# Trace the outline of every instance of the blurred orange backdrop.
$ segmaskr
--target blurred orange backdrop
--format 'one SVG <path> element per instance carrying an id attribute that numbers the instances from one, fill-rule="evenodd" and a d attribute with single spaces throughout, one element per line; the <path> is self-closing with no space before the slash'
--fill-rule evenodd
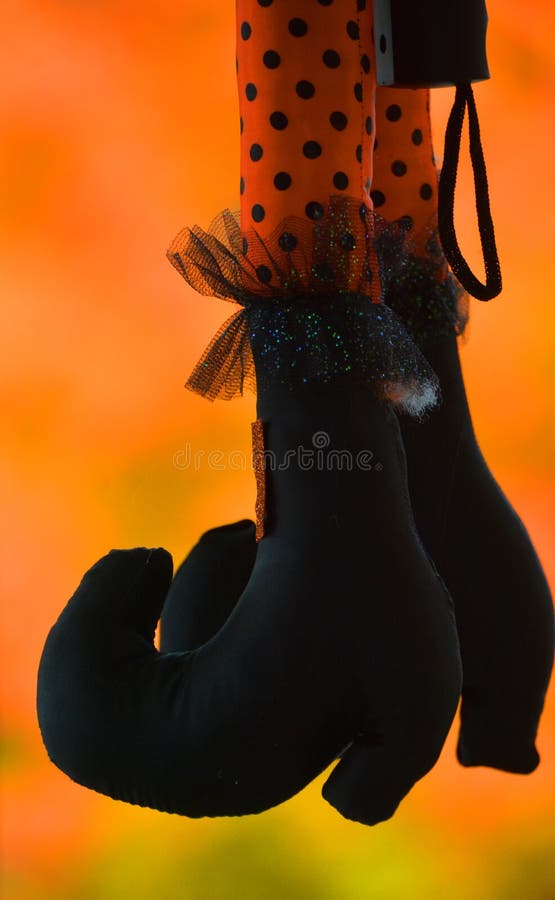
<path id="1" fill-rule="evenodd" d="M 188 447 L 194 452 L 239 450 L 247 461 L 254 398 L 211 404 L 186 391 L 182 383 L 228 310 L 226 303 L 194 294 L 167 263 L 164 250 L 183 224 L 207 224 L 223 207 L 237 208 L 239 139 L 234 73 L 234 4 L 229 0 L 87 0 L 3 0 L 1 21 L 1 279 L 3 432 L 2 613 L 2 847 L 4 896 L 12 898 L 270 898 L 421 900 L 449 892 L 452 900 L 549 900 L 555 896 L 551 873 L 555 827 L 555 699 L 550 692 L 538 742 L 542 763 L 530 777 L 461 768 L 454 759 L 455 730 L 433 772 L 415 788 L 392 821 L 372 830 L 342 819 L 319 796 L 325 774 L 285 806 L 247 819 L 187 820 L 121 805 L 76 786 L 47 762 L 35 717 L 36 669 L 47 632 L 89 565 L 113 547 L 165 545 L 177 565 L 204 528 L 253 514 L 254 484 L 248 465 L 235 469 L 179 468 L 174 456 Z M 492 469 L 528 527 L 552 585 L 555 579 L 552 511 L 555 507 L 553 403 L 555 384 L 553 277 L 554 6 L 550 0 L 489 0 L 491 81 L 476 86 L 505 286 L 502 298 L 489 304 L 473 303 L 463 362 L 478 437 Z M 467 172 L 459 190 L 458 217 L 465 247 L 477 257 L 476 234 Z M 438 153 L 452 92 L 444 88 L 432 94 Z"/>

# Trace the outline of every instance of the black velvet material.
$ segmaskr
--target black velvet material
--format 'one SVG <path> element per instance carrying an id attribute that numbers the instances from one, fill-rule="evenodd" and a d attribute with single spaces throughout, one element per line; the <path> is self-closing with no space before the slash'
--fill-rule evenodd
<path id="1" fill-rule="evenodd" d="M 374 0 L 376 39 L 377 82 L 381 85 L 392 85 L 400 87 L 430 87 L 472 82 L 489 78 L 486 50 L 487 14 L 485 0 Z"/>
<path id="2" fill-rule="evenodd" d="M 407 456 L 411 499 L 419 532 L 448 586 L 455 606 L 463 662 L 464 680 L 458 758 L 466 766 L 486 765 L 516 773 L 531 773 L 539 762 L 535 739 L 553 662 L 554 642 L 553 606 L 546 579 L 525 527 L 492 476 L 477 444 L 465 395 L 456 339 L 452 336 L 423 344 L 422 350 L 440 379 L 443 399 L 441 407 L 430 414 L 421 424 L 404 417 L 400 422 Z"/>
<path id="3" fill-rule="evenodd" d="M 205 536 L 182 567 L 168 597 L 167 617 L 162 623 L 162 653 L 153 647 L 153 631 L 171 583 L 171 558 L 165 550 L 114 550 L 91 568 L 48 636 L 39 668 L 38 715 L 43 738 L 51 760 L 77 782 L 120 800 L 193 817 L 258 813 L 293 796 L 344 752 L 323 787 L 323 796 L 346 817 L 371 825 L 390 817 L 411 786 L 435 764 L 456 710 L 461 688 L 460 658 L 452 602 L 428 559 L 415 530 L 406 487 L 406 468 L 397 418 L 365 388 L 337 384 L 271 390 L 259 397 L 259 414 L 267 424 L 267 445 L 281 461 L 286 450 L 295 455 L 288 466 L 270 473 L 270 529 L 258 546 L 249 581 L 234 607 L 232 595 L 245 575 L 245 567 L 226 577 L 223 562 L 235 558 L 234 538 L 244 545 L 247 569 L 253 552 L 250 526 L 214 531 Z M 384 468 L 371 471 L 319 466 L 307 470 L 295 453 L 298 447 L 314 449 L 313 434 L 325 431 L 332 450 L 370 450 Z M 172 637 L 170 623 L 186 631 Z M 196 644 L 224 622 L 206 643 Z M 186 608 L 177 613 L 178 594 Z"/>

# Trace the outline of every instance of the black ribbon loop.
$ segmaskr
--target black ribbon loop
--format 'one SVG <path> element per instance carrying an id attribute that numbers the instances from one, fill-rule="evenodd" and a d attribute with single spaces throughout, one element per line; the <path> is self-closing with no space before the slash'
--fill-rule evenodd
<path id="1" fill-rule="evenodd" d="M 490 205 L 487 174 L 476 107 L 471 84 L 458 84 L 456 90 L 455 101 L 448 122 L 445 137 L 444 160 L 439 182 L 439 235 L 444 253 L 455 276 L 468 293 L 480 300 L 486 301 L 498 296 L 502 289 L 502 280 Z M 467 108 L 469 119 L 470 152 L 473 171 L 477 214 L 486 278 L 485 283 L 481 282 L 470 268 L 461 251 L 456 234 L 454 220 L 455 195 L 463 125 Z"/>

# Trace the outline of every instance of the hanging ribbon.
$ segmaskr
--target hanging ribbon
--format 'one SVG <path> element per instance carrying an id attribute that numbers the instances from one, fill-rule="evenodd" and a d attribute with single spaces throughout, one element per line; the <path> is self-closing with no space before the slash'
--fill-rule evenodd
<path id="1" fill-rule="evenodd" d="M 488 181 L 476 107 L 471 84 L 459 84 L 456 89 L 456 97 L 448 122 L 445 137 L 444 160 L 439 183 L 439 234 L 444 253 L 455 276 L 469 294 L 480 300 L 486 301 L 498 296 L 502 289 L 502 280 L 490 207 Z M 486 278 L 485 283 L 481 282 L 470 268 L 462 253 L 457 239 L 454 221 L 455 194 L 463 126 L 467 108 L 469 119 L 470 152 L 473 171 L 477 214 Z"/>

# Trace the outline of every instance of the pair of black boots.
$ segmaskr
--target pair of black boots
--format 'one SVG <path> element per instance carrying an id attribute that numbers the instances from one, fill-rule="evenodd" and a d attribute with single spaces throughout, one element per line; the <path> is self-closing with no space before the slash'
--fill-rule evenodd
<path id="1" fill-rule="evenodd" d="M 120 800 L 192 817 L 255 814 L 289 799 L 338 759 L 321 792 L 342 815 L 370 826 L 390 817 L 411 788 L 437 761 L 463 692 L 458 758 L 465 765 L 487 765 L 525 774 L 538 765 L 535 738 L 553 660 L 553 607 L 543 572 L 525 529 L 488 471 L 474 436 L 463 385 L 454 333 L 422 347 L 440 380 L 443 404 L 422 423 L 399 416 L 370 387 L 346 376 L 283 382 L 267 369 L 267 337 L 250 328 L 259 386 L 257 414 L 264 424 L 266 453 L 266 534 L 257 545 L 253 522 L 243 522 L 206 532 L 172 578 L 172 557 L 163 549 L 114 550 L 90 569 L 48 636 L 39 668 L 38 717 L 50 759 L 75 781 Z M 154 631 L 161 616 L 161 652 L 154 648 Z M 311 466 L 299 450 L 313 450 Z"/>

